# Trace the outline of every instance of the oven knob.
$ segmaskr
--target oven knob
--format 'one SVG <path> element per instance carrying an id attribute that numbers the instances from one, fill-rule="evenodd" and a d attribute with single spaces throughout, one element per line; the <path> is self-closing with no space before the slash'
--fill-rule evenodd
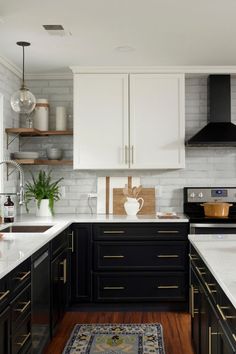
<path id="1" fill-rule="evenodd" d="M 198 195 L 199 198 L 203 198 L 203 193 L 201 191 Z"/>
<path id="2" fill-rule="evenodd" d="M 191 199 L 195 198 L 195 193 L 193 191 L 191 194 L 190 192 L 190 196 L 189 194 L 190 198 L 193 198 Z"/>

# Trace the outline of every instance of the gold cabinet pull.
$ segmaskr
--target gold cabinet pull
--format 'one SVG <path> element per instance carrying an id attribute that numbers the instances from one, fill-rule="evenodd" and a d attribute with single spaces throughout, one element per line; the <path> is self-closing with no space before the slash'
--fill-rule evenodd
<path id="1" fill-rule="evenodd" d="M 209 293 L 216 293 L 217 291 L 218 290 L 210 289 L 210 286 L 214 286 L 217 284 L 210 284 L 206 282 L 204 282 L 207 289 Z"/>
<path id="2" fill-rule="evenodd" d="M 18 302 L 19 305 L 25 305 L 23 307 L 18 309 L 14 309 L 15 312 L 18 312 L 23 313 L 31 303 L 30 299 L 28 302 Z"/>
<path id="3" fill-rule="evenodd" d="M 199 275 L 201 276 L 206 274 L 206 272 L 202 272 L 201 270 L 205 270 L 205 268 L 203 267 L 196 267 L 196 269 Z"/>
<path id="4" fill-rule="evenodd" d="M 73 231 L 67 235 L 71 237 L 71 247 L 68 248 L 69 251 L 70 249 L 73 254 L 74 251 L 74 231 Z"/>
<path id="5" fill-rule="evenodd" d="M 122 255 L 104 255 L 103 258 L 106 259 L 122 259 L 126 256 Z"/>
<path id="6" fill-rule="evenodd" d="M 191 261 L 195 261 L 199 259 L 198 258 L 196 255 L 189 254 L 189 258 Z"/>
<path id="7" fill-rule="evenodd" d="M 180 287 L 177 285 L 160 285 L 159 284 L 158 289 L 177 289 Z"/>
<path id="8" fill-rule="evenodd" d="M 123 290 L 126 288 L 123 286 L 106 286 L 102 288 L 105 290 Z"/>
<path id="9" fill-rule="evenodd" d="M 168 254 L 164 255 L 160 254 L 162 255 L 157 255 L 158 258 L 179 258 L 179 255 L 176 255 L 172 254 L 174 255 Z"/>
<path id="10" fill-rule="evenodd" d="M 17 280 L 22 281 L 30 275 L 31 271 L 27 271 L 29 272 L 22 272 L 18 274 L 22 274 L 22 276 L 16 277 L 13 279 Z"/>
<path id="11" fill-rule="evenodd" d="M 102 232 L 105 234 L 123 234 L 126 232 L 123 230 L 106 230 Z"/>
<path id="12" fill-rule="evenodd" d="M 125 145 L 125 164 L 128 164 L 128 147 L 129 146 Z"/>
<path id="13" fill-rule="evenodd" d="M 157 233 L 162 234 L 169 234 L 169 233 L 173 234 L 177 234 L 180 232 L 177 230 L 157 230 Z"/>
<path id="14" fill-rule="evenodd" d="M 211 326 L 209 326 L 208 329 L 208 354 L 212 354 L 212 339 Z"/>
<path id="15" fill-rule="evenodd" d="M 0 292 L 0 301 L 2 301 L 10 292 L 10 290 L 8 290 L 4 292 Z"/>
<path id="16" fill-rule="evenodd" d="M 218 303 L 217 305 L 216 305 L 219 312 L 220 312 L 221 316 L 225 322 L 226 320 L 227 322 L 227 319 L 224 314 L 222 309 L 225 307 L 220 307 Z"/>
<path id="17" fill-rule="evenodd" d="M 232 334 L 233 337 L 236 342 L 236 335 L 234 334 Z"/>
<path id="18" fill-rule="evenodd" d="M 60 278 L 60 280 L 62 280 L 64 284 L 67 282 L 67 259 L 65 258 L 61 263 L 60 261 L 60 265 L 63 266 L 63 277 Z"/>
<path id="19" fill-rule="evenodd" d="M 191 303 L 191 308 L 190 306 L 191 310 L 191 317 L 194 318 L 194 288 L 192 284 L 190 289 L 191 295 L 190 293 L 191 297 L 190 295 Z"/>
<path id="20" fill-rule="evenodd" d="M 31 336 L 31 332 L 30 332 L 26 335 L 22 335 L 20 336 L 25 338 L 24 339 L 22 342 L 17 342 L 16 344 L 20 346 L 21 347 L 23 347 L 26 342 L 30 337 Z"/>

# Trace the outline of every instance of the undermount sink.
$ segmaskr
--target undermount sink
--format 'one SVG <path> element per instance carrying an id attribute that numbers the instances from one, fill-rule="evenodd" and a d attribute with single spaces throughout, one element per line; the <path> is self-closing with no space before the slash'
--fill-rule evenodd
<path id="1" fill-rule="evenodd" d="M 8 227 L 5 227 L 7 228 L 1 230 L 2 232 L 7 233 L 15 232 L 16 233 L 42 233 L 46 231 L 52 227 L 54 225 L 12 225 Z"/>

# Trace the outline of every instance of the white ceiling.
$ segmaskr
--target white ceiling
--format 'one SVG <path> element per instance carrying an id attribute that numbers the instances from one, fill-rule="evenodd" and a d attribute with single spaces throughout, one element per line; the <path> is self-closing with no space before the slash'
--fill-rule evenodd
<path id="1" fill-rule="evenodd" d="M 4 57 L 21 69 L 22 63 L 22 49 L 16 45 L 17 41 L 31 41 L 31 47 L 26 48 L 26 73 L 68 72 L 71 65 L 92 66 L 106 65 L 110 66 L 175 65 L 236 65 L 236 0 L 37 0 L 0 0 L 0 56 Z M 50 35 L 43 29 L 42 24 L 62 24 L 67 34 L 63 37 Z M 125 52 L 116 51 L 115 47 L 130 46 L 136 50 Z"/>

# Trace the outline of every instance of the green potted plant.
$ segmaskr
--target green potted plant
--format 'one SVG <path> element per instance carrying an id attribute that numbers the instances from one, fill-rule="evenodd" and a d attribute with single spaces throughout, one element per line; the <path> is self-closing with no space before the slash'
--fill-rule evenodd
<path id="1" fill-rule="evenodd" d="M 32 182 L 27 182 L 26 184 L 25 199 L 26 209 L 28 213 L 29 211 L 28 205 L 31 200 L 35 200 L 37 209 L 35 214 L 38 216 L 50 216 L 54 215 L 54 202 L 60 200 L 61 196 L 59 189 L 59 182 L 64 178 L 61 178 L 56 181 L 52 182 L 51 171 L 47 172 L 40 170 L 38 176 L 35 177 L 31 171 Z"/>

